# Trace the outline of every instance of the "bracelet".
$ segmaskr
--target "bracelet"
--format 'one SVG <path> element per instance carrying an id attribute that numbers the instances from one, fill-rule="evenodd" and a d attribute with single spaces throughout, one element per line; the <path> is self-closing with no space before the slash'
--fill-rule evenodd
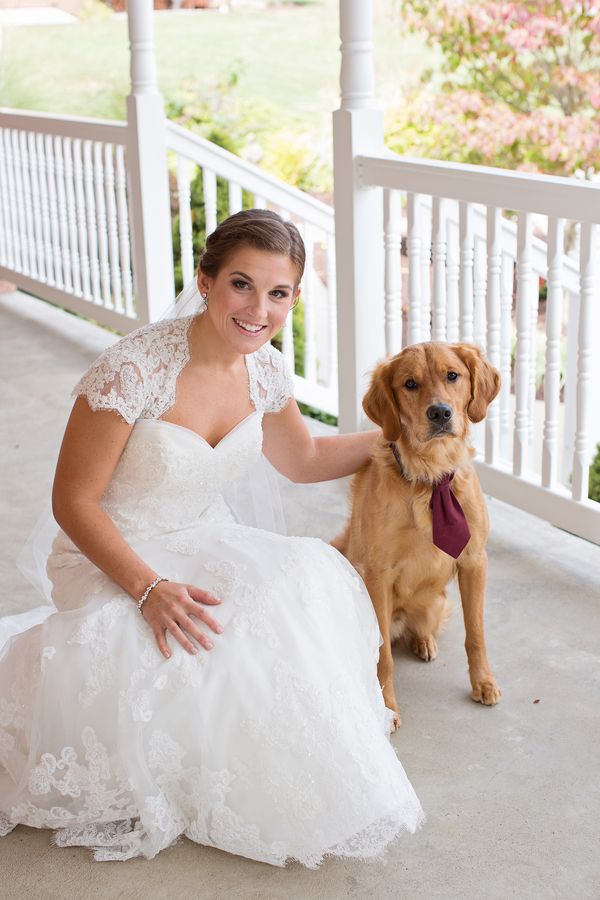
<path id="1" fill-rule="evenodd" d="M 147 586 L 137 604 L 139 612 L 143 615 L 143 612 L 142 608 L 144 603 L 148 597 L 151 591 L 161 582 L 170 580 L 166 578 L 158 576 L 151 584 Z"/>

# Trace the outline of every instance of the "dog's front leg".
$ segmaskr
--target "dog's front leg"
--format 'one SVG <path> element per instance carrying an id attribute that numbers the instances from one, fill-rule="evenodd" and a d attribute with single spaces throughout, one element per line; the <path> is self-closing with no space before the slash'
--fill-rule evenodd
<path id="1" fill-rule="evenodd" d="M 484 605 L 487 576 L 487 556 L 485 552 L 476 560 L 469 560 L 464 564 L 459 564 L 458 577 L 466 634 L 465 645 L 468 661 L 473 700 L 488 705 L 494 705 L 500 700 L 501 692 L 491 671 L 487 657 L 484 634 Z"/>
<path id="2" fill-rule="evenodd" d="M 401 723 L 399 708 L 396 699 L 393 680 L 394 668 L 390 633 L 392 617 L 392 593 L 382 581 L 380 577 L 367 572 L 364 579 L 376 613 L 383 642 L 380 647 L 377 674 L 386 707 L 394 712 L 392 731 L 396 730 Z"/>

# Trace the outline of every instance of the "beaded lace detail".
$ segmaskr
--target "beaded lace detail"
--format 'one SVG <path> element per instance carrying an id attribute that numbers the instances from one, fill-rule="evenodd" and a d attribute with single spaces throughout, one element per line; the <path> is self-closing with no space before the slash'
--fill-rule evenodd
<path id="1" fill-rule="evenodd" d="M 188 335 L 194 316 L 179 318 L 151 324 L 136 330 L 103 352 L 75 386 L 72 395 L 85 397 L 92 410 L 115 410 L 131 426 L 139 419 L 159 419 L 175 404 L 177 378 L 190 360 Z M 293 392 L 293 380 L 279 351 L 267 343 L 253 354 L 246 356 L 250 399 L 257 410 L 264 412 L 277 412 L 285 406 Z"/>

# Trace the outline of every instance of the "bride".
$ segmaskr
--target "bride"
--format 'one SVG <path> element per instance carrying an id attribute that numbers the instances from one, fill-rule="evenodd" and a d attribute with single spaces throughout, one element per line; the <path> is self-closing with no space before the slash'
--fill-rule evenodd
<path id="1" fill-rule="evenodd" d="M 21 824 L 54 830 L 55 844 L 91 846 L 97 861 L 151 857 L 181 837 L 278 866 L 293 858 L 313 868 L 326 856 L 376 858 L 400 831 L 414 831 L 423 819 L 420 804 L 388 739 L 389 718 L 376 676 L 380 635 L 370 599 L 359 576 L 337 551 L 318 539 L 287 537 L 257 525 L 267 521 L 272 497 L 257 465 L 262 452 L 281 473 L 297 482 L 318 482 L 351 474 L 367 460 L 377 432 L 312 438 L 292 396 L 292 381 L 280 353 L 268 342 L 280 330 L 297 298 L 304 265 L 304 248 L 297 229 L 271 211 L 251 209 L 228 218 L 208 239 L 197 277 L 202 302 L 192 313 L 142 327 L 105 351 L 78 383 L 57 466 L 52 507 L 60 528 L 47 563 L 54 604 L 42 622 L 18 633 L 7 621 L 0 656 L 0 835 Z M 235 499 L 236 486 L 255 498 L 253 525 L 246 522 Z"/>

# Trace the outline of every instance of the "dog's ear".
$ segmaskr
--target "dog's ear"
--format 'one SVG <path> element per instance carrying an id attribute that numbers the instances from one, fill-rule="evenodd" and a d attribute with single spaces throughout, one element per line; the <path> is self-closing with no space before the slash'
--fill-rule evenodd
<path id="1" fill-rule="evenodd" d="M 489 405 L 496 397 L 500 389 L 500 374 L 484 357 L 480 348 L 474 345 L 466 344 L 455 344 L 452 348 L 469 370 L 471 383 L 471 397 L 467 407 L 467 414 L 470 421 L 474 423 L 480 422 L 485 416 Z"/>
<path id="2" fill-rule="evenodd" d="M 363 409 L 369 419 L 381 427 L 386 440 L 392 442 L 397 440 L 400 434 L 401 428 L 399 406 L 392 387 L 392 381 L 394 368 L 393 359 L 380 363 L 373 372 L 370 388 L 363 399 Z"/>

